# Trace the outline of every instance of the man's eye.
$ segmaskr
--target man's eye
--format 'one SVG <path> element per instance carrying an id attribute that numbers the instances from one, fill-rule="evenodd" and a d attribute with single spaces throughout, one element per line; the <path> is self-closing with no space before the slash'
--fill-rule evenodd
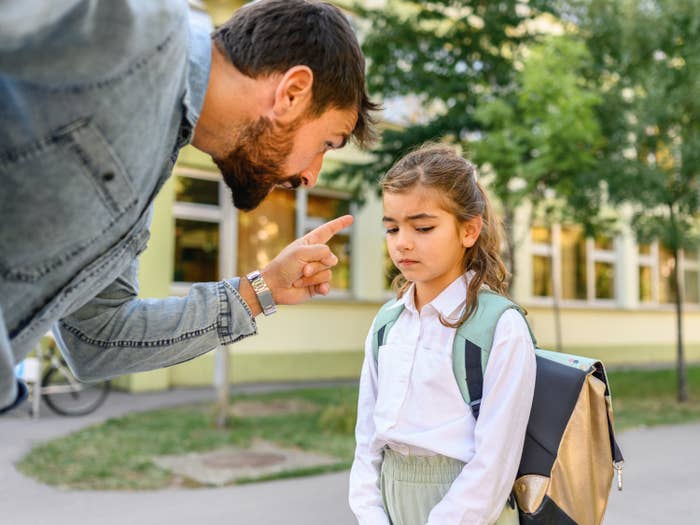
<path id="1" fill-rule="evenodd" d="M 429 227 L 417 227 L 416 229 L 418 232 L 425 233 L 430 231 L 435 228 L 433 227 L 435 226 L 431 226 Z"/>
<path id="2" fill-rule="evenodd" d="M 333 143 L 328 141 L 324 143 L 325 150 L 326 152 L 331 150 L 335 149 L 335 147 Z"/>

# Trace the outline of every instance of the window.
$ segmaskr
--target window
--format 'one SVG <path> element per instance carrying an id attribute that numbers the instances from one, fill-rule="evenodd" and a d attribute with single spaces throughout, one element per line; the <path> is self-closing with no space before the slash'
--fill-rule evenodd
<path id="1" fill-rule="evenodd" d="M 326 222 L 336 217 L 351 213 L 351 205 L 347 195 L 329 190 L 299 190 L 297 201 L 297 236 L 301 236 L 307 233 Z M 333 274 L 331 282 L 331 289 L 338 291 L 349 291 L 351 287 L 351 227 L 334 235 L 328 243 L 332 251 L 338 258 L 338 263 L 333 269 Z"/>
<path id="2" fill-rule="evenodd" d="M 239 212 L 238 225 L 237 267 L 240 274 L 245 274 L 264 267 L 285 247 L 295 239 L 295 192 L 287 190 L 277 189 L 272 191 L 259 207 L 249 212 Z"/>
<path id="3" fill-rule="evenodd" d="M 561 300 L 595 302 L 615 300 L 615 284 L 616 261 L 615 256 L 615 240 L 611 237 L 586 238 L 581 227 L 574 225 L 554 225 L 550 228 L 536 226 L 531 229 L 532 263 L 532 297 L 554 297 L 554 290 L 558 288 Z"/>
<path id="4" fill-rule="evenodd" d="M 638 298 L 641 304 L 657 303 L 658 294 L 658 283 L 656 276 L 658 273 L 658 254 L 657 250 L 658 244 L 640 244 L 638 247 L 638 264 L 639 290 Z"/>
<path id="5" fill-rule="evenodd" d="M 552 243 L 552 233 L 549 227 L 534 226 L 531 231 L 533 263 L 532 271 L 533 277 L 533 296 L 538 297 L 553 297 L 552 282 L 553 269 L 552 260 L 553 256 Z"/>
<path id="6" fill-rule="evenodd" d="M 611 300 L 615 298 L 615 265 L 614 238 L 606 236 L 600 236 L 594 239 L 588 239 L 588 246 L 591 254 L 593 279 L 594 289 L 592 290 L 593 298 L 597 300 Z"/>
<path id="7" fill-rule="evenodd" d="M 175 259 L 173 281 L 173 293 L 185 294 L 190 283 L 217 280 L 247 273 L 264 267 L 289 243 L 330 219 L 350 212 L 351 204 L 347 195 L 333 191 L 299 189 L 295 191 L 274 189 L 259 207 L 250 212 L 238 212 L 232 205 L 229 191 L 216 172 L 182 169 L 176 172 L 174 213 L 175 221 Z M 351 287 L 351 227 L 335 235 L 328 244 L 340 261 L 333 271 L 332 290 L 350 291 Z"/>
<path id="8" fill-rule="evenodd" d="M 683 253 L 682 263 L 684 284 L 684 301 L 687 303 L 692 303 L 696 304 L 700 303 L 700 264 L 697 251 L 686 250 Z"/>
<path id="9" fill-rule="evenodd" d="M 222 275 L 230 275 L 233 270 L 231 263 L 226 260 L 226 253 L 230 248 L 230 241 L 222 233 L 230 230 L 225 223 L 231 223 L 234 213 L 220 182 L 218 174 L 200 170 L 188 169 L 175 172 L 175 202 L 173 206 L 173 212 L 175 220 L 175 246 L 173 280 L 174 293 L 185 293 L 190 282 L 205 282 L 219 280 Z"/>
<path id="10" fill-rule="evenodd" d="M 656 241 L 651 243 L 643 243 L 638 245 L 639 277 L 639 297 L 640 303 L 648 305 L 671 304 L 675 302 L 674 285 L 674 270 L 676 262 L 671 251 Z M 679 254 L 680 285 L 683 290 L 683 299 L 685 303 L 700 305 L 700 259 L 697 251 L 687 250 Z"/>
<path id="11" fill-rule="evenodd" d="M 587 294 L 586 247 L 586 240 L 581 227 L 571 226 L 561 228 L 560 241 L 562 276 L 562 298 L 574 300 L 587 300 Z"/>
<path id="12" fill-rule="evenodd" d="M 659 294 L 658 303 L 673 303 L 675 298 L 673 281 L 674 277 L 675 260 L 671 251 L 660 245 L 658 249 L 659 259 Z"/>

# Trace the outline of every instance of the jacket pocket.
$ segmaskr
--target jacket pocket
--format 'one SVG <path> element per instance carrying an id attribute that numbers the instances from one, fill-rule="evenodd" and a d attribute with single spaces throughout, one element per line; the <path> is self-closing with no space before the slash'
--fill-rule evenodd
<path id="1" fill-rule="evenodd" d="M 87 119 L 81 119 L 58 129 L 41 139 L 0 153 L 0 179 L 2 183 L 0 194 L 0 218 L 5 226 L 0 231 L 0 275 L 7 280 L 34 281 L 88 251 L 90 246 L 105 238 L 107 233 L 116 228 L 126 213 L 135 208 L 137 200 L 133 187 L 122 164 L 98 128 Z"/>

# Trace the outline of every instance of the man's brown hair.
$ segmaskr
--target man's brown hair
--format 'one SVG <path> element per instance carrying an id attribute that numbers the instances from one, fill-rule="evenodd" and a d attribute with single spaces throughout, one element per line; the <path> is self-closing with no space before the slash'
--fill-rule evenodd
<path id="1" fill-rule="evenodd" d="M 328 3 L 303 0 L 259 0 L 240 9 L 211 35 L 216 46 L 227 56 L 238 70 L 252 78 L 283 72 L 297 65 L 306 65 L 313 71 L 314 77 L 310 110 L 313 117 L 317 117 L 329 109 L 357 109 L 359 117 L 351 135 L 362 146 L 368 144 L 373 138 L 371 111 L 377 110 L 379 106 L 370 101 L 365 85 L 365 61 L 356 37 L 345 15 L 336 7 Z"/>

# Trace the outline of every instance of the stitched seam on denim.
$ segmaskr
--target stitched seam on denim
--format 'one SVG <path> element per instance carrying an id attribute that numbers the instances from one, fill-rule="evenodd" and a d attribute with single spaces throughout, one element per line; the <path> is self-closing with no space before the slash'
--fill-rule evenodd
<path id="1" fill-rule="evenodd" d="M 68 324 L 65 320 L 61 320 L 60 325 L 83 342 L 91 345 L 103 348 L 125 347 L 134 348 L 146 348 L 164 346 L 168 346 L 174 344 L 203 335 L 216 329 L 216 323 L 210 325 L 206 327 L 184 333 L 177 337 L 152 341 L 140 341 L 124 340 L 108 341 L 100 340 L 89 337 L 78 329 Z"/>
<path id="2" fill-rule="evenodd" d="M 49 147 L 64 141 L 74 133 L 90 124 L 90 118 L 78 118 L 72 122 L 51 131 L 49 134 L 30 143 L 6 150 L 0 153 L 0 165 L 7 164 L 13 164 L 19 161 L 31 158 Z"/>
<path id="3" fill-rule="evenodd" d="M 227 333 L 218 332 L 223 344 L 227 344 L 234 343 L 246 337 L 253 335 L 257 332 L 257 326 L 251 310 L 233 286 L 228 281 L 224 280 L 219 283 L 220 286 L 221 284 L 220 293 L 224 293 L 225 299 L 225 307 L 228 311 L 227 316 L 226 325 L 232 321 L 231 309 L 228 297 L 225 293 L 224 288 L 231 292 L 243 307 L 251 319 L 251 323 L 253 328 L 253 332 L 249 334 L 242 334 L 235 338 L 232 337 L 232 331 L 230 326 Z M 220 306 L 223 304 L 221 301 Z"/>
<path id="4" fill-rule="evenodd" d="M 55 257 L 47 261 L 43 265 L 36 267 L 33 271 L 11 269 L 6 265 L 0 263 L 0 274 L 3 278 L 26 282 L 32 282 L 42 277 L 71 259 L 80 252 L 92 245 L 108 231 L 126 214 L 139 202 L 135 199 L 127 205 L 122 213 L 114 218 L 107 226 L 94 236 L 83 243 L 78 245 L 68 252 Z"/>
<path id="5" fill-rule="evenodd" d="M 70 298 L 70 296 L 76 289 L 81 287 L 83 283 L 99 273 L 115 259 L 120 257 L 129 250 L 135 244 L 139 242 L 146 236 L 143 231 L 128 240 L 118 251 L 113 254 L 111 258 L 102 262 L 102 264 L 94 268 L 79 281 L 73 285 L 65 288 L 60 300 L 56 301 L 43 315 L 42 318 L 51 317 L 52 313 L 60 308 L 63 303 Z M 42 310 L 47 305 L 42 305 L 41 307 L 32 312 L 28 318 L 17 325 L 19 326 L 9 334 L 12 340 L 17 334 L 35 321 L 34 316 Z M 25 338 L 31 334 L 31 330 L 24 334 Z M 18 337 L 16 341 L 21 342 L 23 337 Z"/>
<path id="6" fill-rule="evenodd" d="M 86 91 L 99 89 L 110 86 L 140 70 L 147 66 L 155 56 L 165 51 L 182 29 L 184 17 L 175 23 L 175 28 L 158 44 L 148 53 L 137 59 L 123 71 L 113 76 L 83 84 L 70 84 L 48 88 L 30 81 L 24 80 L 20 82 L 27 88 L 45 92 L 49 94 L 68 93 L 82 93 Z"/>
<path id="7" fill-rule="evenodd" d="M 224 281 L 217 283 L 217 291 L 219 310 L 217 318 L 217 334 L 221 342 L 223 343 L 229 339 L 231 339 L 231 329 L 230 325 L 231 321 L 231 314 L 230 303 L 227 296 Z"/>

